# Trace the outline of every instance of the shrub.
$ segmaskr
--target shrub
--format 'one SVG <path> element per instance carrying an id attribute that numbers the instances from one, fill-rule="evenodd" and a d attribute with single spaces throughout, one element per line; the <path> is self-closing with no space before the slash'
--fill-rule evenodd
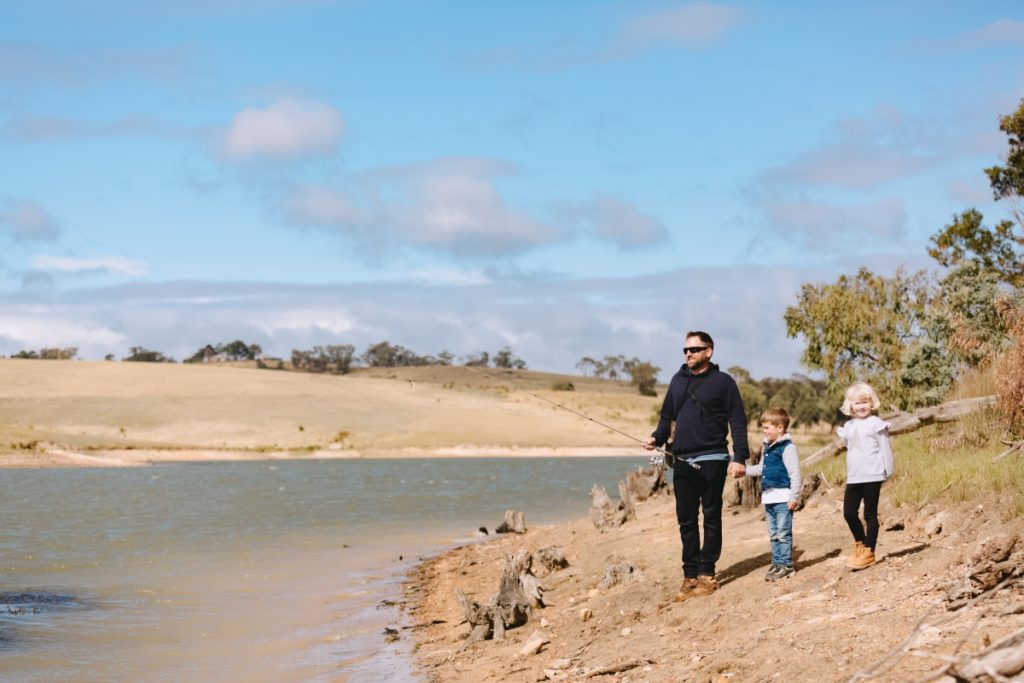
<path id="1" fill-rule="evenodd" d="M 562 382 L 556 382 L 552 384 L 552 390 L 557 391 L 574 391 L 575 389 L 574 384 L 570 381 L 564 381 Z"/>
<path id="2" fill-rule="evenodd" d="M 998 374 L 999 379 L 997 384 L 1000 409 L 1010 431 L 1018 435 L 1024 428 L 1024 316 L 1020 310 L 1009 306 L 1004 306 L 1000 312 L 1004 318 L 1012 320 L 1011 345 L 1000 362 L 1001 370 Z"/>

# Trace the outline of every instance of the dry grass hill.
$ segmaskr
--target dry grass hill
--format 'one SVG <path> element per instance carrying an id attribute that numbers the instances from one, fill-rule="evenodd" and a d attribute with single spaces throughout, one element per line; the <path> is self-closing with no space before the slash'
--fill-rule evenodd
<path id="1" fill-rule="evenodd" d="M 564 448 L 588 451 L 634 449 L 634 441 L 545 402 L 551 400 L 641 439 L 651 432 L 651 418 L 660 400 L 641 396 L 626 383 L 527 371 L 474 370 L 460 367 L 428 367 L 364 369 L 342 376 L 259 369 L 247 364 L 185 365 L 175 364 L 1 359 L 0 364 L 0 461 L 15 465 L 57 463 L 76 458 L 79 464 L 104 461 L 116 464 L 156 459 L 335 456 L 339 457 L 512 452 Z M 554 390 L 557 383 L 573 382 L 574 391 Z"/>

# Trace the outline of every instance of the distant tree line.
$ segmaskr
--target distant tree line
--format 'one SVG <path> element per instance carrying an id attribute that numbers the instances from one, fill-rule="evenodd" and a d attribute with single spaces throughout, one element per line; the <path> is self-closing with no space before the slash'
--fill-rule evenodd
<path id="1" fill-rule="evenodd" d="M 775 406 L 786 408 L 791 417 L 791 428 L 806 427 L 819 423 L 825 423 L 834 426 L 848 419 L 837 410 L 842 402 L 841 391 L 831 390 L 828 381 L 795 374 L 788 378 L 764 378 L 756 381 L 747 370 L 739 366 L 729 368 L 728 372 L 736 380 L 749 421 L 756 424 L 760 416 L 768 407 Z"/>
<path id="2" fill-rule="evenodd" d="M 357 364 L 370 368 L 383 368 L 425 366 L 454 366 L 457 360 L 466 366 L 485 367 L 491 366 L 504 369 L 526 369 L 527 363 L 515 355 L 507 345 L 492 356 L 486 351 L 458 358 L 446 350 L 433 355 L 421 355 L 403 346 L 384 341 L 370 345 L 362 354 L 356 355 L 355 347 L 349 344 L 316 346 L 308 350 L 291 350 L 291 366 L 296 370 L 321 373 L 347 374 Z"/>
<path id="3" fill-rule="evenodd" d="M 207 344 L 182 362 L 190 363 L 208 362 L 212 360 L 235 361 L 255 360 L 262 355 L 262 347 L 258 344 L 247 344 L 239 339 L 228 343 L 215 345 Z"/>
<path id="4" fill-rule="evenodd" d="M 78 347 L 56 348 L 47 347 L 38 351 L 30 350 L 22 350 L 17 353 L 12 355 L 11 358 L 24 359 L 63 360 L 69 360 L 74 359 L 77 355 L 78 351 Z"/>
<path id="5" fill-rule="evenodd" d="M 586 377 L 593 377 L 599 379 L 618 380 L 624 375 L 628 376 L 632 385 L 636 386 L 640 395 L 656 396 L 657 375 L 660 369 L 647 361 L 642 361 L 637 358 L 626 359 L 623 354 L 612 356 L 606 355 L 600 361 L 588 356 L 583 357 L 575 366 Z"/>

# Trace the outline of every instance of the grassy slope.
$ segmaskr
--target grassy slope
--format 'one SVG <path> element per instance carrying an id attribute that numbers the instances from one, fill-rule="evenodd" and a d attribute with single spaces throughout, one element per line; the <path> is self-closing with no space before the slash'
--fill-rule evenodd
<path id="1" fill-rule="evenodd" d="M 132 448 L 216 449 L 297 449 L 325 447 L 342 439 L 346 448 L 361 450 L 466 446 L 527 447 L 587 446 L 624 447 L 635 445 L 630 440 L 515 389 L 516 385 L 641 438 L 651 432 L 651 416 L 660 399 L 641 397 L 627 384 L 544 373 L 487 371 L 486 375 L 455 367 L 360 370 L 345 376 L 319 375 L 256 369 L 242 365 L 193 365 L 72 361 L 1 360 L 0 365 L 0 452 L 15 450 L 21 445 L 41 440 L 78 449 Z M 558 381 L 572 381 L 578 390 L 554 392 L 550 387 Z"/>

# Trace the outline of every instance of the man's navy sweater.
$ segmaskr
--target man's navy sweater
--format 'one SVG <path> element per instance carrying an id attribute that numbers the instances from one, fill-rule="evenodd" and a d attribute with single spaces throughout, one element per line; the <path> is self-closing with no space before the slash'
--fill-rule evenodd
<path id="1" fill-rule="evenodd" d="M 676 423 L 675 434 L 671 447 L 672 453 L 684 459 L 713 454 L 728 454 L 728 432 L 731 427 L 734 449 L 732 460 L 744 464 L 749 454 L 747 435 L 747 420 L 738 388 L 733 378 L 712 363 L 706 372 L 695 376 L 685 364 L 672 378 L 661 409 L 660 420 L 653 436 L 658 447 L 670 438 L 672 421 Z M 697 400 L 690 393 L 691 388 Z"/>

